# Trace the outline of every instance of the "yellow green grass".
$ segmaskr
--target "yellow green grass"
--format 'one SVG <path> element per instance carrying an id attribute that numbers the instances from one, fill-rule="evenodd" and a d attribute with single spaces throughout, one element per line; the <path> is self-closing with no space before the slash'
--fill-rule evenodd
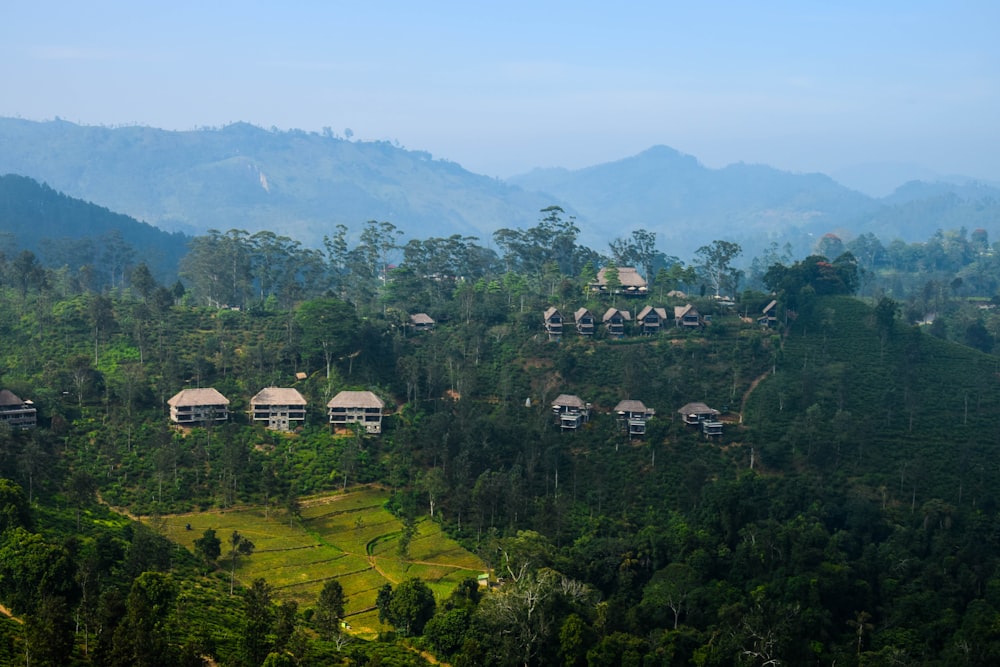
<path id="1" fill-rule="evenodd" d="M 174 515 L 165 518 L 164 528 L 169 538 L 192 550 L 194 541 L 211 527 L 222 542 L 221 568 L 228 571 L 229 538 L 235 530 L 255 544 L 253 554 L 238 561 L 236 576 L 243 584 L 261 576 L 272 585 L 280 598 L 297 600 L 301 607 L 312 606 L 326 580 L 337 578 L 346 593 L 346 613 L 353 632 L 364 635 L 374 635 L 381 629 L 374 607 L 378 589 L 388 582 L 394 585 L 408 578 L 419 577 L 429 585 L 439 599 L 447 596 L 461 580 L 483 573 L 485 566 L 479 558 L 465 550 L 443 533 L 439 525 L 425 518 L 418 522 L 406 555 L 398 553 L 402 523 L 383 507 L 389 495 L 383 489 L 368 487 L 348 492 L 301 499 L 300 517 L 291 519 L 283 510 L 266 511 L 255 507 Z"/>

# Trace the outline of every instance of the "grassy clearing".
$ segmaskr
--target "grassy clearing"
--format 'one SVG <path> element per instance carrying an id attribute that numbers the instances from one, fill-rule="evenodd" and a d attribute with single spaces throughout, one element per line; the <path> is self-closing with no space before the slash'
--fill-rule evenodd
<path id="1" fill-rule="evenodd" d="M 255 553 L 238 561 L 236 576 L 243 584 L 261 576 L 274 587 L 279 598 L 297 600 L 302 608 L 312 605 L 324 583 L 333 577 L 339 580 L 347 596 L 346 609 L 353 632 L 371 637 L 381 629 L 374 608 L 377 590 L 386 583 L 396 584 L 408 578 L 419 577 L 428 583 L 439 599 L 448 595 L 460 581 L 485 571 L 481 560 L 461 547 L 442 532 L 439 525 L 427 519 L 418 522 L 406 556 L 399 554 L 399 539 L 403 524 L 383 507 L 389 495 L 376 487 L 302 499 L 300 516 L 291 521 L 285 512 L 248 508 L 214 511 L 168 516 L 163 519 L 163 530 L 167 537 L 193 551 L 193 543 L 209 528 L 214 529 L 222 544 L 221 569 L 228 572 L 229 538 L 235 530 L 255 543 Z"/>

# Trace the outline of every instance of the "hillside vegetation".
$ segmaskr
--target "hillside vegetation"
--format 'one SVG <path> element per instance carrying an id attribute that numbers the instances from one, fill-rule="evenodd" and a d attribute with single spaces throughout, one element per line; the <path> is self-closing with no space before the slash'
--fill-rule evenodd
<path id="1" fill-rule="evenodd" d="M 876 249 L 864 261 L 845 253 L 770 264 L 758 279 L 776 292 L 736 291 L 742 277 L 731 266 L 740 246 L 719 240 L 700 248 L 691 267 L 664 259 L 648 234 L 621 239 L 607 258 L 577 244 L 575 226 L 552 207 L 533 229 L 497 231 L 502 257 L 462 236 L 397 244 L 394 225 L 371 221 L 355 248 L 340 237 L 304 271 L 295 241 L 234 230 L 196 238 L 182 264 L 185 285 L 169 289 L 135 269 L 125 282 L 97 292 L 36 262 L 25 280 L 19 255 L 0 266 L 0 385 L 38 406 L 38 428 L 0 432 L 0 599 L 16 619 L 0 623 L 0 656 L 41 664 L 421 664 L 426 654 L 454 665 L 996 664 L 1000 650 L 997 433 L 1000 393 L 990 293 L 998 285 L 986 233 L 942 233 L 923 245 Z M 570 313 L 624 308 L 634 315 L 643 307 L 697 306 L 697 327 L 677 327 L 669 315 L 657 334 L 643 335 L 632 318 L 623 337 L 576 334 Z M 373 391 L 389 406 L 381 435 L 329 426 L 325 402 L 343 389 Z M 248 417 L 250 396 L 268 386 L 294 387 L 309 401 L 305 421 L 288 433 L 269 431 Z M 186 387 L 213 387 L 229 398 L 229 420 L 182 429 L 168 423 L 167 399 Z M 616 269 L 628 258 L 640 267 L 663 265 L 641 298 L 615 288 L 613 270 L 604 291 L 593 288 L 597 268 Z M 575 394 L 592 407 L 590 419 L 575 431 L 558 428 L 550 404 L 560 394 Z M 723 434 L 709 438 L 677 412 L 692 401 L 719 409 Z M 615 409 L 626 398 L 656 411 L 640 437 L 629 437 Z M 914 294 L 899 303 L 861 270 L 867 265 Z M 555 306 L 567 319 L 558 343 L 542 328 L 542 313 Z M 408 315 L 432 313 L 434 330 L 415 332 Z M 913 326 L 911 320 L 934 310 L 935 324 Z M 772 327 L 756 319 L 774 299 Z M 473 577 L 488 569 L 494 586 L 481 588 Z M 140 523 L 110 512 L 109 505 L 143 518 Z M 954 266 L 966 273 L 962 281 L 946 280 Z"/>

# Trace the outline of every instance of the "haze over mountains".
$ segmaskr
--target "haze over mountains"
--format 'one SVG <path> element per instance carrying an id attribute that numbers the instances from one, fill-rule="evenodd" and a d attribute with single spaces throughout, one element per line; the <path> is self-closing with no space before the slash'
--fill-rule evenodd
<path id="1" fill-rule="evenodd" d="M 815 239 L 830 231 L 848 237 L 869 231 L 886 240 L 920 241 L 940 229 L 983 227 L 995 237 L 1000 231 L 1000 190 L 989 185 L 911 182 L 881 200 L 846 187 L 823 174 L 793 174 L 762 165 L 734 164 L 717 170 L 704 167 L 696 158 L 659 145 L 632 157 L 579 170 L 541 169 L 504 181 L 472 173 L 457 164 L 386 142 L 356 142 L 330 134 L 269 130 L 242 123 L 214 129 L 178 132 L 138 126 L 112 128 L 0 118 L 0 172 L 29 176 L 71 196 L 81 198 L 173 232 L 200 234 L 209 229 L 270 230 L 316 247 L 340 223 L 355 231 L 368 219 L 389 220 L 412 239 L 463 234 L 489 242 L 496 228 L 528 226 L 538 221 L 540 209 L 556 203 L 576 218 L 583 243 L 604 252 L 609 241 L 640 228 L 655 232 L 661 249 L 686 260 L 696 248 L 720 237 L 741 243 L 748 256 L 773 241 L 790 242 L 797 253 L 808 252 Z"/>

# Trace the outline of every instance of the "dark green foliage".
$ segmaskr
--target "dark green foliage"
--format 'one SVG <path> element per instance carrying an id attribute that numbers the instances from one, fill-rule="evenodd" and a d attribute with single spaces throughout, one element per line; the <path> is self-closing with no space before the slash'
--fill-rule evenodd
<path id="1" fill-rule="evenodd" d="M 411 578 L 402 582 L 393 589 L 388 584 L 379 591 L 377 604 L 380 620 L 391 624 L 401 636 L 413 636 L 422 634 L 426 624 L 433 617 L 436 605 L 433 593 L 427 585 L 418 578 Z"/>
<path id="2" fill-rule="evenodd" d="M 271 650 L 273 645 L 268 635 L 272 630 L 275 619 L 275 611 L 272 604 L 272 590 L 265 580 L 259 578 L 254 580 L 250 587 L 243 591 L 244 622 L 240 635 L 240 652 L 243 664 L 249 667 L 261 665 Z"/>
<path id="3" fill-rule="evenodd" d="M 30 529 L 32 525 L 32 519 L 26 498 L 21 487 L 9 480 L 0 478 L 0 536 L 12 529 L 20 527 Z"/>
<path id="4" fill-rule="evenodd" d="M 221 554 L 221 550 L 222 544 L 220 539 L 218 538 L 214 529 L 206 529 L 201 537 L 194 541 L 194 547 L 196 552 L 209 562 L 215 562 Z"/>
<path id="5" fill-rule="evenodd" d="M 59 597 L 69 601 L 75 601 L 78 593 L 74 578 L 75 564 L 70 553 L 63 547 L 49 543 L 40 535 L 19 526 L 8 530 L 3 535 L 0 544 L 0 598 L 12 609 L 20 613 L 36 613 L 40 602 L 48 598 Z"/>
<path id="6" fill-rule="evenodd" d="M 331 639 L 341 632 L 340 623 L 344 616 L 344 610 L 345 598 L 343 589 L 339 581 L 332 579 L 325 583 L 318 598 L 313 616 L 313 620 L 321 636 L 325 639 Z"/>
<path id="7" fill-rule="evenodd" d="M 176 662 L 176 652 L 170 642 L 169 629 L 178 588 L 169 575 L 153 572 L 145 572 L 134 581 L 126 601 L 125 615 L 115 632 L 111 664 L 116 666 L 157 667 L 172 665 Z"/>
<path id="8" fill-rule="evenodd" d="M 61 597 L 45 596 L 37 604 L 34 612 L 24 618 L 25 628 L 25 652 L 28 664 L 49 667 L 59 667 L 68 663 L 72 652 L 74 643 L 73 626 L 70 608 L 65 599 Z"/>
<path id="9" fill-rule="evenodd" d="M 128 257 L 141 256 L 147 258 L 144 266 L 163 281 L 175 279 L 178 263 L 185 251 L 186 237 L 180 234 L 170 234 L 145 223 L 84 201 L 68 197 L 30 178 L 13 174 L 0 175 L 0 233 L 13 233 L 13 243 L 3 248 L 11 257 L 15 247 L 41 257 L 41 264 L 53 268 L 67 267 L 72 277 L 85 289 L 98 289 L 105 285 L 120 285 L 122 269 L 133 263 Z M 22 289 L 38 281 L 37 270 L 26 264 L 16 268 L 16 274 L 23 277 Z"/>
<path id="10" fill-rule="evenodd" d="M 5 531 L 0 562 L 0 599 L 22 614 L 45 596 L 64 601 L 78 626 L 76 655 L 99 665 L 138 660 L 137 637 L 151 636 L 176 663 L 209 654 L 221 664 L 420 660 L 373 643 L 341 648 L 345 592 L 331 580 L 308 617 L 322 640 L 299 627 L 298 610 L 261 582 L 237 596 L 239 565 L 253 548 L 243 535 L 199 537 L 195 556 L 166 542 L 157 530 L 159 513 L 259 503 L 274 520 L 295 523 L 301 497 L 358 483 L 378 482 L 391 490 L 390 507 L 405 523 L 399 543 L 415 553 L 421 519 L 439 522 L 506 580 L 495 590 L 466 581 L 438 606 L 425 583 L 411 580 L 379 592 L 377 610 L 397 632 L 455 665 L 706 664 L 780 660 L 786 664 L 847 664 L 884 661 L 990 663 L 991 624 L 1000 605 L 995 513 L 1000 484 L 992 463 L 1000 405 L 994 357 L 926 335 L 904 320 L 922 306 L 895 293 L 871 304 L 831 292 L 850 291 L 852 259 L 792 266 L 783 276 L 796 298 L 744 291 L 739 317 L 712 298 L 694 303 L 714 320 L 704 328 L 613 341 L 567 334 L 555 345 L 541 333 L 540 312 L 554 304 L 566 315 L 582 304 L 599 314 L 609 303 L 582 298 L 582 275 L 566 275 L 552 256 L 533 272 L 494 274 L 486 261 L 469 280 L 426 281 L 421 273 L 456 253 L 479 253 L 469 239 L 434 240 L 408 248 L 420 268 L 355 284 L 362 270 L 377 274 L 396 244 L 393 228 L 375 222 L 364 248 L 346 249 L 332 295 L 356 291 L 355 303 L 295 290 L 304 280 L 250 255 L 252 281 L 219 275 L 249 307 L 235 311 L 172 304 L 175 295 L 118 291 L 101 295 L 54 291 L 43 268 L 37 281 L 0 288 L 0 332 L 14 344 L 0 353 L 4 384 L 37 401 L 42 427 L 29 432 L 0 431 L 0 471 L 21 486 L 0 484 Z M 245 419 L 248 397 L 267 384 L 289 385 L 299 369 L 307 376 L 293 381 L 310 402 L 308 422 L 291 436 L 268 432 Z M 375 389 L 393 409 L 379 437 L 331 433 L 322 404 L 339 389 Z M 167 426 L 165 401 L 183 386 L 214 386 L 231 399 L 229 422 L 179 431 Z M 168 571 L 182 601 L 155 628 L 136 623 L 134 582 Z M 989 309 L 957 309 L 940 318 L 945 335 L 987 346 L 996 324 Z M 643 439 L 628 439 L 611 411 L 622 398 L 640 399 L 657 411 Z M 560 393 L 575 393 L 594 406 L 590 421 L 575 432 L 557 428 L 549 404 Z M 724 435 L 708 440 L 675 412 L 689 401 L 703 401 L 726 412 Z M 274 259 L 293 248 L 279 237 L 231 232 L 217 237 L 218 249 L 267 248 Z M 965 275 L 961 281 L 934 279 L 925 301 L 946 306 L 974 282 Z M 437 329 L 416 334 L 403 325 L 416 304 L 436 308 Z M 774 297 L 782 302 L 776 329 L 763 329 L 752 316 Z M 98 498 L 144 516 L 143 525 L 114 522 Z M 224 572 L 206 575 L 206 561 L 221 560 Z M 36 646 L 48 629 L 35 615 Z M 942 236 L 940 249 L 963 247 Z"/>

